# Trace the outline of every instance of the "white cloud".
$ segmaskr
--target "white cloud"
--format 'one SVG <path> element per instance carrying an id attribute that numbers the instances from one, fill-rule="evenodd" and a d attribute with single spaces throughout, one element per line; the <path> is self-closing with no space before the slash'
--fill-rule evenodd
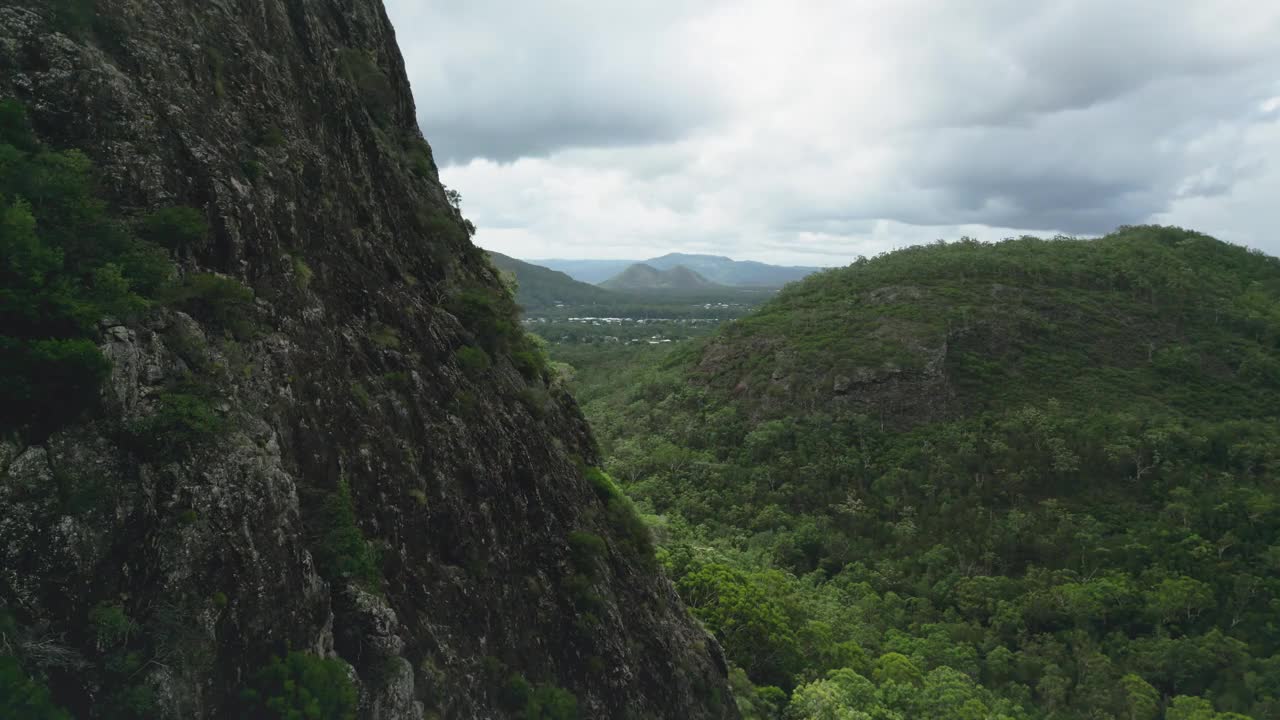
<path id="1" fill-rule="evenodd" d="M 1276 197 L 1280 143 L 1280 4 L 1242 0 L 1023 2 L 831 1 L 655 2 L 430 3 L 390 0 L 425 132 L 442 161 L 444 182 L 461 191 L 481 245 L 521 257 L 647 257 L 671 250 L 710 251 L 737 257 L 810 264 L 836 264 L 897 246 L 965 234 L 991 239 L 1028 231 L 1098 233 L 1122 223 L 1174 221 L 1280 254 L 1267 197 Z"/>

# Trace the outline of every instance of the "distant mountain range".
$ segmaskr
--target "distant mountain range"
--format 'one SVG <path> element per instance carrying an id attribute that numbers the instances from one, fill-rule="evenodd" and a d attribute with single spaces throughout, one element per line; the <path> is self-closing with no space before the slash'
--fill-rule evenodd
<path id="1" fill-rule="evenodd" d="M 818 267 L 798 267 L 778 266 L 752 261 L 738 261 L 727 257 L 697 254 L 671 253 L 663 256 L 641 261 L 631 260 L 584 260 L 562 259 L 532 260 L 538 265 L 565 273 L 574 279 L 586 283 L 601 284 L 637 264 L 643 264 L 657 270 L 668 270 L 681 265 L 715 284 L 739 287 L 779 287 L 823 269 Z"/>
<path id="2" fill-rule="evenodd" d="M 528 261 L 566 274 L 573 279 L 581 282 L 595 284 L 603 282 L 622 272 L 632 265 L 641 261 L 633 260 L 608 260 L 542 259 L 537 259 Z"/>
<path id="3" fill-rule="evenodd" d="M 672 253 L 644 262 L 658 269 L 668 269 L 678 265 L 691 269 L 712 282 L 722 285 L 745 287 L 779 287 L 793 281 L 798 280 L 823 269 L 819 267 L 778 266 L 754 261 L 740 261 L 721 256 L 677 253 Z"/>
<path id="4" fill-rule="evenodd" d="M 611 312 L 624 308 L 631 312 L 643 313 L 639 308 L 672 301 L 687 302 L 729 302 L 753 304 L 770 295 L 797 271 L 811 272 L 815 268 L 786 268 L 705 256 L 671 254 L 646 263 L 630 263 L 626 261 L 557 261 L 570 264 L 581 263 L 591 266 L 586 276 L 597 277 L 604 269 L 613 271 L 596 285 L 576 279 L 568 273 L 494 252 L 487 252 L 495 268 L 514 275 L 517 286 L 516 300 L 526 311 L 539 312 L 562 307 L 595 307 L 601 311 L 607 306 Z M 772 270 L 776 284 L 743 284 L 734 286 L 717 282 L 699 270 L 674 262 L 681 258 L 690 258 L 701 267 L 720 267 L 716 277 L 734 277 L 759 280 Z M 726 275 L 726 269 L 738 265 L 739 275 Z"/>
<path id="5" fill-rule="evenodd" d="M 611 290 L 626 291 L 659 291 L 684 292 L 709 290 L 722 287 L 683 265 L 676 265 L 666 269 L 659 269 L 649 264 L 638 263 L 630 266 L 617 275 L 601 283 L 600 287 Z"/>

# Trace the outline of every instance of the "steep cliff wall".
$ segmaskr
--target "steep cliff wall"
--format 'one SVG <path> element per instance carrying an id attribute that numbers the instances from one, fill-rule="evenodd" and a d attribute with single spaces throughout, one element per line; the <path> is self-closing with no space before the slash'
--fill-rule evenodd
<path id="1" fill-rule="evenodd" d="M 256 298 L 231 318 L 171 305 L 101 323 L 101 349 L 113 363 L 100 408 L 49 436 L 0 440 L 0 605 L 22 626 L 29 659 L 75 717 L 224 717 L 259 668 L 290 649 L 340 657 L 358 672 L 361 718 L 521 716 L 519 675 L 534 687 L 560 687 L 576 695 L 581 717 L 734 717 L 719 649 L 687 615 L 628 526 L 625 507 L 586 468 L 597 462 L 592 438 L 574 403 L 511 327 L 500 283 L 446 198 L 423 138 L 392 29 L 379 0 L 97 0 L 95 18 L 86 0 L 0 0 L 0 95 L 22 101 L 40 138 L 54 148 L 80 148 L 96 163 L 109 204 L 128 216 L 172 205 L 196 208 L 211 226 L 206 238 L 173 252 L 183 277 L 214 271 L 244 283 Z M 198 384 L 221 430 L 156 453 L 136 441 L 163 426 L 167 400 Z M 345 507 L 354 510 L 355 528 L 343 527 Z"/>

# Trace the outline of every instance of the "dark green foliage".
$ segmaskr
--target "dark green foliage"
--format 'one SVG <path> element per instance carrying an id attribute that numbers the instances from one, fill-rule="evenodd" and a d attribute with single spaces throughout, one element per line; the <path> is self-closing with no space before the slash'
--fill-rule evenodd
<path id="1" fill-rule="evenodd" d="M 513 363 L 522 376 L 529 380 L 537 379 L 544 376 L 548 368 L 548 360 L 545 354 L 538 348 L 530 346 L 521 349 L 513 350 L 510 356 Z"/>
<path id="2" fill-rule="evenodd" d="M 52 152 L 42 147 L 33 135 L 21 105 L 11 100 L 0 101 L 0 431 L 23 427 L 39 435 L 74 417 L 92 405 L 109 368 L 95 347 L 95 323 L 106 314 L 123 318 L 147 308 L 147 298 L 167 281 L 173 269 L 162 249 L 127 233 L 123 225 L 110 217 L 96 194 L 91 164 L 76 151 Z"/>
<path id="3" fill-rule="evenodd" d="M 389 350 L 399 349 L 401 343 L 399 333 L 397 329 L 391 326 L 380 323 L 374 323 L 370 331 L 370 338 L 378 347 Z"/>
<path id="4" fill-rule="evenodd" d="M 640 516 L 630 499 L 624 496 L 608 501 L 606 505 L 606 516 L 617 535 L 619 544 L 625 554 L 638 561 L 645 568 L 652 569 L 656 568 L 655 552 L 651 531 Z"/>
<path id="5" fill-rule="evenodd" d="M 503 709 L 514 712 L 523 709 L 533 690 L 532 686 L 522 674 L 514 673 L 507 678 L 505 682 L 497 691 L 497 700 Z"/>
<path id="6" fill-rule="evenodd" d="M 127 295 L 109 300 L 98 297 L 99 304 L 109 312 L 121 317 L 135 310 L 146 307 L 147 303 L 141 302 L 139 297 L 157 300 L 163 289 L 174 281 L 175 270 L 169 254 L 164 248 L 144 241 L 131 243 L 112 263 L 104 266 L 112 272 L 112 277 L 121 277 L 126 280 L 133 297 Z"/>
<path id="7" fill-rule="evenodd" d="M 132 654 L 123 657 L 120 665 L 112 667 L 111 673 L 116 676 L 112 681 L 114 690 L 103 705 L 100 716 L 108 720 L 139 720 L 156 717 L 158 712 L 155 691 L 145 685 L 130 684 L 129 680 L 137 676 L 144 667 L 139 656 Z"/>
<path id="8" fill-rule="evenodd" d="M 92 645 L 101 660 L 98 668 L 104 693 L 97 707 L 97 716 L 110 720 L 131 720 L 156 716 L 156 699 L 154 689 L 140 682 L 140 676 L 151 655 L 146 648 L 146 643 L 138 624 L 127 613 L 124 606 L 103 601 L 89 611 L 86 625 Z"/>
<path id="9" fill-rule="evenodd" d="M 601 568 L 600 564 L 607 555 L 607 546 L 604 540 L 597 535 L 583 531 L 574 531 L 569 538 L 570 552 L 575 570 L 593 579 L 597 578 Z"/>
<path id="10" fill-rule="evenodd" d="M 542 337 L 530 332 L 525 332 L 518 345 L 512 349 L 511 355 L 513 363 L 525 378 L 530 381 L 548 379 L 551 373 L 551 361 L 547 351 L 548 345 Z"/>
<path id="11" fill-rule="evenodd" d="M 208 233 L 208 227 L 204 214 L 194 208 L 184 207 L 171 207 L 158 210 L 144 217 L 139 223 L 137 232 L 140 237 L 148 242 L 175 250 L 186 250 L 203 243 Z"/>
<path id="12" fill-rule="evenodd" d="M 741 668 L 732 667 L 728 678 L 730 689 L 743 720 L 782 720 L 789 700 L 787 693 L 774 686 L 755 687 Z"/>
<path id="13" fill-rule="evenodd" d="M 455 353 L 458 364 L 466 374 L 473 375 L 486 371 L 491 365 L 490 357 L 483 349 L 471 346 L 462 346 Z"/>
<path id="14" fill-rule="evenodd" d="M 49 5 L 53 15 L 53 20 L 57 28 L 73 36 L 79 36 L 92 28 L 96 14 L 96 0 L 50 0 Z"/>
<path id="15" fill-rule="evenodd" d="M 351 388 L 351 393 L 365 410 L 373 408 L 373 399 L 365 385 L 359 382 L 355 382 Z"/>
<path id="16" fill-rule="evenodd" d="M 348 482 L 344 479 L 339 482 L 338 488 L 327 497 L 321 509 L 319 527 L 320 537 L 316 549 L 316 558 L 321 574 L 331 581 L 346 580 L 356 583 L 373 592 L 380 592 L 383 582 L 376 548 L 365 539 L 356 522 L 354 503 Z"/>
<path id="17" fill-rule="evenodd" d="M 215 96 L 220 99 L 224 97 L 226 92 L 224 78 L 224 73 L 225 61 L 221 52 L 215 48 L 208 46 L 204 48 L 205 57 L 209 71 L 213 78 L 213 83 Z"/>
<path id="18" fill-rule="evenodd" d="M 253 676 L 241 696 L 241 717 L 247 720 L 355 720 L 358 703 L 357 692 L 344 663 L 336 659 L 320 658 L 304 653 L 292 651 L 285 658 L 273 657 L 268 665 Z"/>
<path id="19" fill-rule="evenodd" d="M 261 176 L 263 172 L 263 168 L 262 163 L 254 159 L 248 159 L 241 162 L 241 169 L 246 178 L 251 182 L 256 182 Z"/>
<path id="20" fill-rule="evenodd" d="M 640 561 L 644 567 L 653 568 L 656 564 L 652 534 L 631 501 L 605 472 L 597 468 L 585 467 L 582 473 L 605 506 L 606 518 L 616 535 L 617 541 L 626 555 Z"/>
<path id="21" fill-rule="evenodd" d="M 235 338 L 244 339 L 253 336 L 254 328 L 251 316 L 254 305 L 254 292 L 234 279 L 211 273 L 199 273 L 188 276 L 181 284 L 166 290 L 163 297 L 166 302 L 201 320 L 230 331 Z"/>
<path id="22" fill-rule="evenodd" d="M 384 383 L 398 390 L 405 391 L 412 391 L 413 383 L 412 377 L 409 373 L 401 371 L 384 373 L 381 377 Z"/>
<path id="23" fill-rule="evenodd" d="M 144 456 L 155 459 L 171 459 L 200 446 L 213 442 L 227 431 L 228 421 L 214 409 L 209 399 L 200 394 L 185 392 L 169 392 L 158 397 L 156 410 L 151 414 L 135 421 L 128 428 L 128 443 Z"/>
<path id="24" fill-rule="evenodd" d="M 437 172 L 431 149 L 425 140 L 417 137 L 412 137 L 405 142 L 405 156 L 411 171 L 420 178 L 430 178 L 435 176 Z"/>
<path id="25" fill-rule="evenodd" d="M 469 421 L 479 421 L 483 416 L 483 408 L 479 399 L 474 393 L 464 390 L 460 390 L 451 398 L 450 408 L 452 412 Z"/>
<path id="26" fill-rule="evenodd" d="M 539 686 L 533 692 L 525 706 L 524 717 L 528 720 L 575 720 L 579 717 L 576 697 L 568 691 L 554 686 Z"/>
<path id="27" fill-rule="evenodd" d="M 544 388 L 533 386 L 529 386 L 520 389 L 516 397 L 529 413 L 536 418 L 541 418 L 545 416 L 548 410 L 549 403 L 551 402 L 550 396 Z"/>
<path id="28" fill-rule="evenodd" d="M 95 401 L 98 388 L 109 373 L 109 364 L 90 340 L 21 340 L 0 336 L 0 396 L 5 399 L 0 411 L 0 426 L 13 427 L 35 419 L 32 428 L 37 433 L 57 426 L 79 415 Z"/>
<path id="29" fill-rule="evenodd" d="M 449 302 L 447 308 L 472 335 L 477 344 L 492 355 L 500 353 L 518 345 L 524 336 L 517 321 L 518 309 L 511 296 L 502 289 L 483 286 L 472 286 L 457 293 Z"/>
<path id="30" fill-rule="evenodd" d="M 22 633 L 14 619 L 4 607 L 0 606 L 0 710 L 5 718 L 11 717 L 23 720 L 70 720 L 70 715 L 54 704 L 49 691 L 42 679 L 31 674 L 24 667 L 22 648 L 19 639 Z"/>
<path id="31" fill-rule="evenodd" d="M 23 720 L 70 720 L 70 715 L 54 704 L 46 686 L 27 675 L 17 660 L 12 656 L 0 654 L 0 708 L 4 709 L 6 717 L 19 718 Z"/>
<path id="32" fill-rule="evenodd" d="M 1280 355 L 1280 262 L 1194 233 L 1166 228 L 1130 228 L 1098 241 L 1021 239 L 994 245 L 966 242 L 906 250 L 816 276 L 782 291 L 776 301 L 722 331 L 711 353 L 697 347 L 662 358 L 642 353 L 629 382 L 613 354 L 597 369 L 586 350 L 572 357 L 611 471 L 647 509 L 663 517 L 663 558 L 688 606 L 719 636 L 730 659 L 756 682 L 794 688 L 788 718 L 839 717 L 855 710 L 876 717 L 1122 718 L 1280 716 L 1280 628 L 1274 623 L 1280 529 L 1280 396 L 1270 378 Z M 940 348 L 950 407 L 932 416 L 903 410 L 938 386 L 912 385 Z M 886 365 L 898 368 L 899 395 L 884 395 L 874 382 L 837 397 L 831 377 Z M 791 389 L 766 394 L 780 368 Z"/>
<path id="33" fill-rule="evenodd" d="M 93 634 L 95 644 L 100 648 L 112 648 L 127 643 L 130 636 L 137 632 L 137 626 L 126 614 L 122 606 L 108 603 L 100 603 L 89 612 L 88 619 L 89 628 Z"/>
<path id="34" fill-rule="evenodd" d="M 166 329 L 163 334 L 163 339 L 167 347 L 179 356 L 191 370 L 198 373 L 208 370 L 212 365 L 208 352 L 209 348 L 203 338 L 196 332 L 192 331 L 184 325 L 176 324 Z"/>
<path id="35" fill-rule="evenodd" d="M 0 142 L 11 146 L 19 152 L 33 152 L 39 148 L 39 143 L 30 126 L 24 106 L 16 100 L 10 99 L 0 99 Z"/>
<path id="36" fill-rule="evenodd" d="M 601 593 L 594 578 L 583 574 L 575 573 L 565 577 L 562 582 L 563 593 L 572 601 L 579 614 L 578 619 L 579 627 L 589 632 L 599 625 L 599 616 L 606 608 L 605 598 Z"/>
<path id="37" fill-rule="evenodd" d="M 314 272 L 301 256 L 295 255 L 290 258 L 290 261 L 295 285 L 298 289 L 304 291 L 308 289 L 314 276 Z"/>
<path id="38" fill-rule="evenodd" d="M 420 218 L 426 235 L 431 239 L 449 247 L 463 246 L 470 240 L 466 226 L 455 217 L 438 210 L 423 211 Z"/>
<path id="39" fill-rule="evenodd" d="M 369 110 L 376 117 L 382 117 L 394 106 L 396 99 L 394 90 L 389 79 L 377 64 L 369 51 L 352 48 L 344 48 L 338 52 L 338 65 L 343 77 L 356 87 Z"/>
<path id="40" fill-rule="evenodd" d="M 277 126 L 272 125 L 261 129 L 256 134 L 253 141 L 256 146 L 267 148 L 274 148 L 282 146 L 285 142 L 285 137 L 283 131 Z"/>
<path id="41" fill-rule="evenodd" d="M 573 694 L 561 688 L 547 685 L 534 686 L 517 672 L 508 677 L 503 686 L 499 688 L 497 695 L 500 706 L 522 720 L 575 720 L 579 717 L 576 698 Z"/>

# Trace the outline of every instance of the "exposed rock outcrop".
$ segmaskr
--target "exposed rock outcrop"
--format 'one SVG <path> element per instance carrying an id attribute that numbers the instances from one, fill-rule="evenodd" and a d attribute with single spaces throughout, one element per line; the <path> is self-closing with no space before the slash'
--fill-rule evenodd
<path id="1" fill-rule="evenodd" d="M 447 201 L 416 114 L 391 26 L 379 0 L 98 0 L 95 21 L 72 22 L 41 0 L 0 0 L 0 94 L 23 101 L 42 140 L 58 148 L 82 148 L 101 169 L 104 192 L 127 214 L 175 204 L 201 209 L 213 229 L 205 243 L 177 253 L 182 273 L 216 272 L 245 283 L 257 297 L 239 332 L 168 308 L 102 326 L 101 347 L 114 366 L 99 411 L 45 439 L 0 442 L 0 599 L 22 623 L 66 650 L 45 666 L 57 700 L 79 717 L 98 717 L 119 700 L 120 682 L 86 620 L 98 607 L 119 607 L 134 630 L 125 640 L 141 664 L 127 679 L 159 718 L 225 717 L 246 680 L 272 656 L 290 648 L 341 657 L 358 673 L 362 717 L 391 719 L 506 717 L 499 689 L 511 673 L 576 694 L 582 717 L 736 717 L 719 649 L 648 562 L 629 553 L 580 467 L 596 463 L 593 438 L 573 401 L 546 372 L 524 367 L 508 348 L 491 347 L 484 367 L 463 366 L 457 351 L 484 342 L 484 330 L 455 309 L 467 292 L 500 293 L 500 282 Z M 379 588 L 320 568 L 325 504 L 342 482 L 349 486 L 359 531 L 378 551 Z M 210 398 L 219 434 L 166 453 L 140 452 L 136 437 L 177 388 L 195 381 Z M 609 549 L 586 612 L 569 588 L 575 574 L 569 538 L 575 530 L 602 536 Z"/>

